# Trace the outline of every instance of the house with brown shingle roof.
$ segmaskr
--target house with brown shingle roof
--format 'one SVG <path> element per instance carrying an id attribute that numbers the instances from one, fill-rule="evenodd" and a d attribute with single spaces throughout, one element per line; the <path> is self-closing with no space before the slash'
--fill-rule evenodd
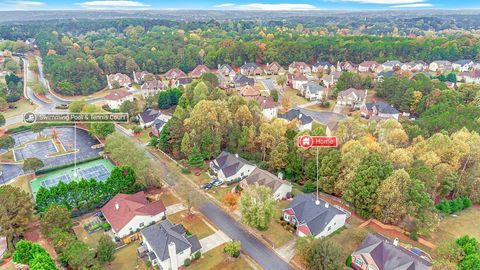
<path id="1" fill-rule="evenodd" d="M 303 74 L 310 74 L 311 72 L 311 67 L 307 64 L 304 62 L 294 62 L 289 65 L 288 73 L 293 74 L 297 72 L 299 72 Z"/>
<path id="2" fill-rule="evenodd" d="M 112 109 L 118 109 L 122 103 L 128 100 L 133 102 L 133 95 L 123 88 L 120 89 L 112 90 L 111 90 L 108 95 L 107 94 L 104 98 L 108 106 Z"/>
<path id="3" fill-rule="evenodd" d="M 260 92 L 255 86 L 247 85 L 243 87 L 239 90 L 240 95 L 246 98 L 252 99 L 257 97 L 260 96 L 261 93 Z"/>
<path id="4" fill-rule="evenodd" d="M 255 97 L 255 99 L 259 104 L 262 110 L 262 114 L 268 119 L 273 119 L 271 118 L 277 117 L 278 111 L 278 106 L 277 102 L 274 101 L 272 97 L 268 96 L 259 96 Z"/>
<path id="5" fill-rule="evenodd" d="M 134 71 L 133 74 L 134 82 L 140 84 L 146 81 L 150 81 L 155 79 L 155 75 L 154 75 L 151 73 L 144 71 Z"/>
<path id="6" fill-rule="evenodd" d="M 277 62 L 275 61 L 271 63 L 267 63 L 264 70 L 267 75 L 280 75 L 285 74 L 285 69 Z"/>
<path id="7" fill-rule="evenodd" d="M 104 217 L 110 225 L 115 236 L 121 239 L 133 234 L 151 224 L 161 221 L 165 216 L 166 209 L 162 201 L 148 202 L 145 192 L 141 191 L 134 194 L 118 194 L 111 199 L 107 204 L 100 209 Z"/>
<path id="8" fill-rule="evenodd" d="M 109 89 L 117 88 L 122 87 L 127 87 L 131 85 L 131 81 L 130 77 L 124 74 L 120 73 L 115 73 L 117 74 L 113 74 L 107 75 L 107 81 Z"/>
<path id="9" fill-rule="evenodd" d="M 274 199 L 279 200 L 287 198 L 287 193 L 292 192 L 292 185 L 286 181 L 281 179 L 278 177 L 266 171 L 259 168 L 255 168 L 253 172 L 246 178 L 240 182 L 240 187 L 244 188 L 250 185 L 266 186 L 272 190 L 272 195 Z"/>
<path id="10" fill-rule="evenodd" d="M 198 65 L 190 74 L 191 77 L 194 78 L 198 78 L 202 76 L 204 74 L 210 72 L 210 70 L 207 66 L 203 65 Z"/>
<path id="11" fill-rule="evenodd" d="M 187 76 L 183 71 L 178 68 L 173 68 L 171 69 L 164 74 L 165 78 L 169 80 L 172 79 L 176 79 L 184 77 L 188 77 Z"/>
<path id="12" fill-rule="evenodd" d="M 363 61 L 363 62 L 359 64 L 358 69 L 359 72 L 374 72 L 375 70 L 379 65 L 380 64 L 375 61 Z"/>

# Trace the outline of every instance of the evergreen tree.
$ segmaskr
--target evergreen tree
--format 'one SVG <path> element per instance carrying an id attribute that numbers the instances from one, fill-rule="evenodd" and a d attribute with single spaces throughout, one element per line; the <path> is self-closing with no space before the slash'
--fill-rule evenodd
<path id="1" fill-rule="evenodd" d="M 203 168 L 204 164 L 204 160 L 201 155 L 198 149 L 198 147 L 194 146 L 188 158 L 188 164 L 193 168 Z"/>

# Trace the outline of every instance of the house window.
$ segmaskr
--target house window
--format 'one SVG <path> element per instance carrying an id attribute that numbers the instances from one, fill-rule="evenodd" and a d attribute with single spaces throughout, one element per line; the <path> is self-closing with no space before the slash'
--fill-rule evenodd
<path id="1" fill-rule="evenodd" d="M 363 260 L 360 258 L 356 258 L 355 260 L 355 264 L 359 266 L 362 266 L 363 264 Z"/>
<path id="2" fill-rule="evenodd" d="M 140 227 L 144 227 L 144 223 L 143 222 L 139 224 Z"/>
<path id="3" fill-rule="evenodd" d="M 331 229 L 330 225 L 327 230 L 328 231 L 332 230 Z"/>

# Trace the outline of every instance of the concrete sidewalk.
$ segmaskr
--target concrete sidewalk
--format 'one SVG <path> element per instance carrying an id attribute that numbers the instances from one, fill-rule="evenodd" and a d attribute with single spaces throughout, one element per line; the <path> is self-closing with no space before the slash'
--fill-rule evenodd
<path id="1" fill-rule="evenodd" d="M 176 203 L 178 204 L 171 205 L 166 207 L 166 213 L 167 215 L 171 215 L 182 211 L 187 209 L 186 208 L 184 204 L 183 206 L 183 203 Z"/>

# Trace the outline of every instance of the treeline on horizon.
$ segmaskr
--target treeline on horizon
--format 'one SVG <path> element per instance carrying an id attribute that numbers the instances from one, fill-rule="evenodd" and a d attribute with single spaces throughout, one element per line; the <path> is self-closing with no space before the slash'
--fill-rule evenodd
<path id="1" fill-rule="evenodd" d="M 174 66 L 188 72 L 200 63 L 215 69 L 219 64 L 243 65 L 246 61 L 264 64 L 276 61 L 285 66 L 294 61 L 313 63 L 317 61 L 328 61 L 334 64 L 338 61 L 348 61 L 359 63 L 365 60 L 375 60 L 379 62 L 390 60 L 410 61 L 415 60 L 431 61 L 442 60 L 477 59 L 479 51 L 478 39 L 468 35 L 453 38 L 418 38 L 344 35 L 332 33 L 326 28 L 309 28 L 300 24 L 295 27 L 267 27 L 259 26 L 250 21 L 228 22 L 221 23 L 217 21 L 201 22 L 181 22 L 162 20 L 124 19 L 120 20 L 83 21 L 54 25 L 46 23 L 34 26 L 29 31 L 20 31 L 28 25 L 10 26 L 10 35 L 4 25 L 0 27 L 0 35 L 13 39 L 25 37 L 33 32 L 45 61 L 45 68 L 56 90 L 65 95 L 89 94 L 106 87 L 105 75 L 118 72 L 129 74 L 139 69 L 157 74 L 164 73 Z"/>

